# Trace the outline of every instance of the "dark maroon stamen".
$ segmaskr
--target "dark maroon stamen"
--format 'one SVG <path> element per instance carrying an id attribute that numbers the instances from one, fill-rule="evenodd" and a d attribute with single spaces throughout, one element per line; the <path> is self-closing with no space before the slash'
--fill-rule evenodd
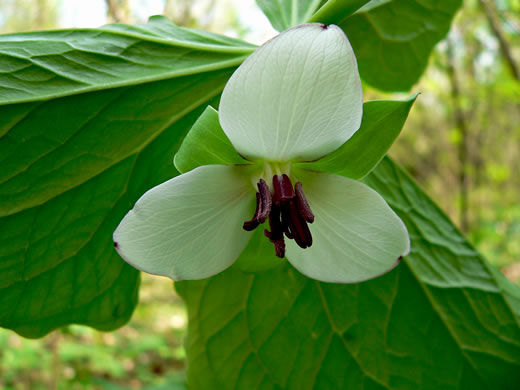
<path id="1" fill-rule="evenodd" d="M 265 236 L 269 238 L 271 242 L 274 242 L 283 239 L 284 232 L 283 227 L 281 220 L 281 209 L 273 204 L 269 218 L 269 225 L 271 230 L 269 232 L 266 228 L 264 231 Z"/>
<path id="2" fill-rule="evenodd" d="M 260 207 L 260 202 L 261 196 L 257 191 L 256 196 L 256 206 L 255 213 L 252 219 L 244 222 L 243 225 L 243 229 L 247 231 L 251 231 L 255 229 L 259 224 L 258 218 Z"/>
<path id="3" fill-rule="evenodd" d="M 273 198 L 274 203 L 278 205 L 286 203 L 293 199 L 295 195 L 293 187 L 289 177 L 285 174 L 282 175 L 275 175 L 273 178 Z"/>
<path id="4" fill-rule="evenodd" d="M 265 222 L 269 215 L 271 210 L 272 201 L 270 192 L 269 188 L 264 180 L 261 178 L 257 184 L 258 190 L 256 194 L 256 206 L 255 213 L 252 219 L 243 223 L 243 229 L 247 231 L 251 231 L 261 224 Z"/>
<path id="5" fill-rule="evenodd" d="M 276 256 L 280 258 L 284 258 L 285 256 L 285 242 L 282 236 L 282 239 L 274 242 L 274 245 Z"/>
<path id="6" fill-rule="evenodd" d="M 256 194 L 256 208 L 254 216 L 251 220 L 244 222 L 243 228 L 248 231 L 253 230 L 268 219 L 270 230 L 266 229 L 264 231 L 265 236 L 273 243 L 276 255 L 282 259 L 285 255 L 285 243 L 284 236 L 289 239 L 294 239 L 297 244 L 302 248 L 309 248 L 312 244 L 312 236 L 308 224 L 314 222 L 314 216 L 303 191 L 302 184 L 298 181 L 293 188 L 290 178 L 286 175 L 273 175 L 273 192 L 271 193 L 268 186 L 264 180 L 260 179 L 257 185 L 258 191 Z"/>
<path id="7" fill-rule="evenodd" d="M 307 200 L 303 191 L 302 184 L 301 182 L 297 182 L 295 185 L 296 201 L 300 215 L 308 222 L 310 223 L 314 222 L 314 216 L 311 210 Z"/>
<path id="8" fill-rule="evenodd" d="M 294 235 L 290 228 L 289 222 L 289 218 L 288 205 L 284 205 L 281 215 L 281 220 L 285 235 L 288 239 L 294 239 Z"/>
<path id="9" fill-rule="evenodd" d="M 259 212 L 257 216 L 258 221 L 260 224 L 264 223 L 267 219 L 271 211 L 272 204 L 272 200 L 270 191 L 268 186 L 264 180 L 260 179 L 257 185 L 259 191 L 260 199 L 261 210 Z"/>
<path id="10" fill-rule="evenodd" d="M 281 212 L 280 208 L 273 204 L 269 218 L 269 225 L 271 230 L 269 232 L 266 228 L 264 231 L 264 235 L 274 244 L 276 255 L 282 259 L 285 255 L 285 250 L 284 233 L 283 226 L 281 220 Z"/>
<path id="11" fill-rule="evenodd" d="M 290 230 L 294 234 L 294 239 L 298 245 L 302 248 L 306 248 L 312 246 L 312 237 L 306 221 L 302 217 L 299 213 L 298 208 L 295 201 L 291 201 L 288 208 L 288 222 Z"/>

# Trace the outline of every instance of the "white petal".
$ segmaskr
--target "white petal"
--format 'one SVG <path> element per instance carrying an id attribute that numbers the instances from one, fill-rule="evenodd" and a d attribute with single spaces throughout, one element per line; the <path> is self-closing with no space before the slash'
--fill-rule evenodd
<path id="1" fill-rule="evenodd" d="M 137 202 L 134 207 L 124 218 L 113 235 L 115 246 L 122 258 L 137 269 L 150 273 L 169 277 L 175 280 L 200 279 L 211 276 L 229 267 L 238 257 L 248 242 L 250 235 L 242 229 L 243 222 L 251 217 L 253 199 L 255 192 L 251 184 L 246 180 L 242 167 L 217 166 L 202 166 L 159 185 L 146 192 Z"/>
<path id="2" fill-rule="evenodd" d="M 312 247 L 302 250 L 291 240 L 287 240 L 287 257 L 289 262 L 302 273 L 311 278 L 327 282 L 344 283 L 353 283 L 370 279 L 389 271 L 398 264 L 400 256 L 406 255 L 410 248 L 408 232 L 404 224 L 379 194 L 361 182 L 336 175 L 306 171 L 296 172 L 298 180 L 302 182 L 304 191 L 315 217 L 314 223 L 309 225 L 313 239 Z"/>
<path id="3" fill-rule="evenodd" d="M 258 49 L 237 69 L 228 82 L 223 92 L 219 110 L 219 118 L 223 129 L 238 152 L 251 159 L 278 161 L 304 161 L 317 159 L 340 147 L 359 128 L 362 115 L 362 90 L 356 59 L 349 42 L 341 29 L 335 25 L 307 24 L 286 31 L 266 43 Z"/>

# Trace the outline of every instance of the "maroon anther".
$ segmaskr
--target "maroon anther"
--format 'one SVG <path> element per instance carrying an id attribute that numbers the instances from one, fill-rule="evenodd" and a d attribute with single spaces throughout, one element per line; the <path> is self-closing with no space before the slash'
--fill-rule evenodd
<path id="1" fill-rule="evenodd" d="M 264 235 L 274 244 L 276 255 L 282 259 L 285 255 L 285 249 L 284 234 L 283 225 L 281 221 L 281 212 L 280 208 L 275 205 L 273 205 L 270 212 L 269 221 L 270 231 L 266 229 L 264 231 Z"/>
<path id="2" fill-rule="evenodd" d="M 258 225 L 259 227 L 259 222 L 257 217 L 259 213 L 260 205 L 260 195 L 257 191 L 256 196 L 256 206 L 255 213 L 252 219 L 244 222 L 243 225 L 243 229 L 247 231 L 251 231 L 255 229 Z"/>
<path id="3" fill-rule="evenodd" d="M 285 236 L 289 239 L 294 239 L 294 235 L 290 229 L 289 222 L 289 214 L 287 210 L 289 206 L 288 205 L 284 205 L 284 209 L 286 209 L 281 214 L 281 220 L 284 231 Z"/>
<path id="4" fill-rule="evenodd" d="M 264 223 L 267 219 L 271 211 L 272 203 L 272 199 L 270 191 L 268 186 L 264 180 L 260 179 L 257 185 L 259 192 L 261 209 L 258 214 L 257 219 L 260 224 Z"/>
<path id="5" fill-rule="evenodd" d="M 296 201 L 298 208 L 299 213 L 304 219 L 304 220 L 310 223 L 314 222 L 314 215 L 311 210 L 307 200 L 303 191 L 302 184 L 300 181 L 295 184 Z"/>
<path id="6" fill-rule="evenodd" d="M 252 219 L 243 223 L 243 229 L 247 231 L 251 231 L 261 224 L 265 222 L 270 213 L 271 209 L 272 201 L 270 192 L 269 188 L 264 180 L 260 179 L 257 185 L 259 191 L 256 194 L 256 206 L 255 213 Z"/>
<path id="7" fill-rule="evenodd" d="M 299 213 L 299 211 L 295 201 L 294 200 L 289 203 L 289 207 L 287 208 L 288 216 L 288 222 L 289 228 L 292 233 L 297 244 L 302 248 L 306 248 L 312 246 L 312 237 L 306 221 L 304 219 Z"/>
<path id="8" fill-rule="evenodd" d="M 274 242 L 273 244 L 274 244 L 276 256 L 280 258 L 284 258 L 285 256 L 285 242 L 282 236 L 282 239 Z"/>
<path id="9" fill-rule="evenodd" d="M 281 209 L 275 205 L 272 206 L 271 211 L 269 218 L 269 225 L 271 230 L 269 232 L 266 228 L 264 231 L 265 236 L 269 238 L 270 241 L 274 243 L 274 242 L 279 240 L 283 240 L 283 236 L 284 232 L 283 227 L 281 220 Z"/>
<path id="10" fill-rule="evenodd" d="M 285 243 L 284 236 L 289 239 L 294 239 L 297 244 L 302 248 L 309 248 L 312 244 L 312 236 L 308 224 L 314 222 L 314 216 L 303 191 L 302 184 L 298 181 L 293 188 L 290 178 L 286 175 L 273 175 L 273 192 L 271 193 L 268 186 L 264 180 L 260 179 L 257 185 L 259 190 L 256 194 L 256 208 L 254 216 L 251 220 L 244 222 L 243 228 L 248 231 L 253 230 L 268 219 L 270 230 L 266 229 L 264 231 L 265 236 L 273 243 L 276 255 L 282 259 L 285 255 Z"/>
<path id="11" fill-rule="evenodd" d="M 278 205 L 283 204 L 288 202 L 295 197 L 295 193 L 292 184 L 289 177 L 285 174 L 281 175 L 277 175 L 273 176 L 273 193 L 274 191 L 273 197 L 274 203 Z"/>

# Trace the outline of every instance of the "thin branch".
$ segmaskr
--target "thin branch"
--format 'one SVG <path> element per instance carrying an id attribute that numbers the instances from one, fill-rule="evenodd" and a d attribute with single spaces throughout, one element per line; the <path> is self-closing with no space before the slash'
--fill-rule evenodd
<path id="1" fill-rule="evenodd" d="M 468 129 L 465 116 L 460 105 L 461 98 L 460 87 L 457 76 L 453 43 L 451 39 L 447 39 L 447 72 L 450 80 L 451 88 L 451 92 L 455 123 L 460 133 L 461 138 L 458 147 L 459 170 L 458 177 L 460 196 L 460 227 L 463 232 L 467 232 L 469 227 L 469 183 L 467 175 L 468 155 Z"/>
<path id="2" fill-rule="evenodd" d="M 518 81 L 520 81 L 520 70 L 513 57 L 511 48 L 507 40 L 502 28 L 501 24 L 495 9 L 493 7 L 487 0 L 479 0 L 481 6 L 487 18 L 491 28 L 494 34 L 499 42 L 501 53 L 509 67 L 512 74 L 514 78 Z"/>
<path id="3" fill-rule="evenodd" d="M 105 0 L 107 7 L 107 13 L 109 17 L 110 18 L 115 22 L 117 23 L 126 22 L 125 18 L 120 8 L 119 4 L 116 4 L 118 0 Z"/>

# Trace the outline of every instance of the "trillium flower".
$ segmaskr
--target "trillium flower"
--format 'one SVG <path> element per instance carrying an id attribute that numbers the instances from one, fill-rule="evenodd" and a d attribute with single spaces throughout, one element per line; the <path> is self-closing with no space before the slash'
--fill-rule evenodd
<path id="1" fill-rule="evenodd" d="M 297 270 L 311 278 L 327 282 L 351 283 L 373 278 L 392 269 L 409 250 L 409 237 L 404 224 L 378 193 L 361 182 L 337 175 L 312 170 L 313 162 L 338 149 L 360 128 L 363 107 L 361 84 L 355 57 L 349 42 L 341 29 L 333 25 L 307 24 L 285 31 L 256 50 L 233 74 L 223 92 L 218 116 L 223 131 L 244 163 L 235 165 L 207 165 L 198 167 L 157 186 L 145 193 L 121 222 L 114 234 L 115 246 L 122 258 L 135 267 L 149 273 L 167 276 L 175 280 L 207 278 L 226 269 L 239 257 L 251 238 L 253 229 L 264 229 L 266 244 L 273 245 L 273 252 L 279 257 L 285 257 Z M 307 162 L 304 168 L 297 166 L 302 162 Z"/>

